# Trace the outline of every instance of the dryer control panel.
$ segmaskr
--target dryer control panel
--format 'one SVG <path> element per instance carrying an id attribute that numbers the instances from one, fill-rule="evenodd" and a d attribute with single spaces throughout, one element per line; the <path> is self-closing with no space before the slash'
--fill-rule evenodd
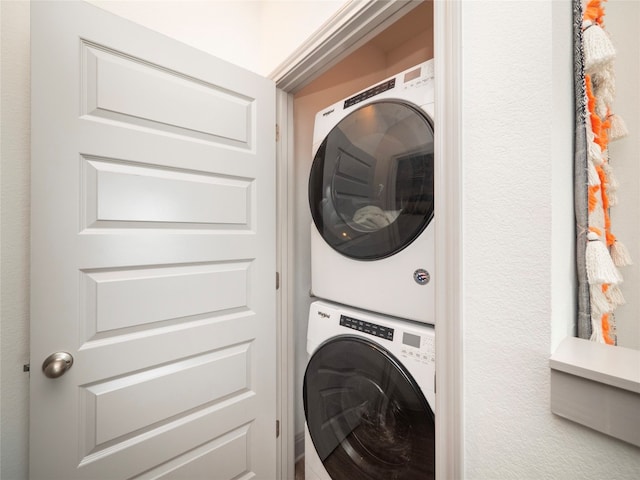
<path id="1" fill-rule="evenodd" d="M 326 107 L 318 112 L 315 116 L 312 153 L 315 154 L 320 144 L 335 126 L 342 119 L 358 108 L 372 102 L 393 99 L 410 103 L 423 108 L 431 118 L 433 118 L 434 88 L 434 59 L 424 62 L 377 83 L 370 87 L 355 93 L 346 98 Z"/>
<path id="2" fill-rule="evenodd" d="M 368 89 L 368 90 L 362 92 L 349 98 L 344 101 L 344 109 L 348 108 L 365 100 L 382 93 L 395 87 L 396 78 L 386 81 Z"/>

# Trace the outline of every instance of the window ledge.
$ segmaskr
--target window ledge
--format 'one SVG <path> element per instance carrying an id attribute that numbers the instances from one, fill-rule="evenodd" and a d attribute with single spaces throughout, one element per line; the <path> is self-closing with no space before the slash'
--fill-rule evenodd
<path id="1" fill-rule="evenodd" d="M 567 336 L 550 358 L 551 378 L 551 411 L 558 415 L 624 441 L 640 447 L 640 351 L 621 347 L 615 347 Z"/>

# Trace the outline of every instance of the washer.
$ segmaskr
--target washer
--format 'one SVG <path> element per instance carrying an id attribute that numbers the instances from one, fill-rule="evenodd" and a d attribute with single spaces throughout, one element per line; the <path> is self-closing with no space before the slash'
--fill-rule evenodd
<path id="1" fill-rule="evenodd" d="M 304 377 L 303 392 L 305 416 L 305 479 L 310 480 L 369 480 L 392 479 L 396 480 L 433 479 L 435 475 L 435 429 L 434 425 L 435 381 L 434 327 L 420 323 L 403 321 L 321 300 L 311 303 L 306 350 L 310 356 Z"/>
<path id="2" fill-rule="evenodd" d="M 312 293 L 317 297 L 401 318 L 435 324 L 433 275 L 434 265 L 434 237 L 433 214 L 434 140 L 433 129 L 434 97 L 433 59 L 388 79 L 324 109 L 316 115 L 314 127 L 313 161 L 309 179 L 309 201 L 313 222 L 311 228 Z"/>

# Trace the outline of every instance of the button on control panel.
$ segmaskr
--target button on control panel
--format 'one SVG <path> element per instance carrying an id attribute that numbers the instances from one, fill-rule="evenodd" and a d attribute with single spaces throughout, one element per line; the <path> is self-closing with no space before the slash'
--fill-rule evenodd
<path id="1" fill-rule="evenodd" d="M 394 332 L 393 328 L 386 327 L 369 322 L 364 321 L 343 315 L 340 316 L 340 325 L 349 328 L 368 334 L 372 335 L 392 341 L 393 341 Z"/>

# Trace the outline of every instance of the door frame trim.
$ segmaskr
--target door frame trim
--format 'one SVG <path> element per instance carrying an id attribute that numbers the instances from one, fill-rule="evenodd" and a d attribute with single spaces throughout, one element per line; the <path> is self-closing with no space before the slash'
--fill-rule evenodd
<path id="1" fill-rule="evenodd" d="M 434 188 L 438 199 L 435 205 L 435 249 L 437 280 L 435 290 L 435 304 L 436 316 L 439 320 L 436 338 L 436 409 L 438 417 L 436 424 L 436 478 L 463 479 L 464 475 L 463 333 L 463 173 L 463 107 L 462 2 L 442 0 L 436 0 L 434 4 L 435 80 L 435 167 Z"/>
<path id="2" fill-rule="evenodd" d="M 337 63 L 418 5 L 423 1 L 409 0 L 384 1 L 374 0 L 350 0 L 330 18 L 298 48 L 277 67 L 268 77 L 276 82 L 276 87 L 288 93 L 294 94 Z"/>
<path id="3" fill-rule="evenodd" d="M 434 190 L 439 194 L 435 205 L 436 243 L 435 249 L 437 282 L 435 292 L 436 318 L 443 319 L 438 323 L 436 341 L 436 408 L 438 419 L 436 426 L 436 478 L 463 479 L 464 469 L 463 351 L 462 210 L 462 7 L 459 1 L 434 0 L 435 105 L 436 142 Z M 281 478 L 293 478 L 294 450 L 293 440 L 294 416 L 292 393 L 294 389 L 293 372 L 295 357 L 292 335 L 294 325 L 292 284 L 288 281 L 293 273 L 293 233 L 290 228 L 294 203 L 292 194 L 294 164 L 293 151 L 293 95 L 316 78 L 418 5 L 417 1 L 380 2 L 375 0 L 362 2 L 350 1 L 277 68 L 270 77 L 283 92 L 278 92 L 277 122 L 280 127 L 280 140 L 276 156 L 279 167 L 277 193 L 279 201 L 277 230 L 280 234 L 278 270 L 282 279 L 279 299 L 280 317 L 280 345 L 284 346 L 279 361 L 280 380 L 279 389 L 282 399 L 278 415 L 287 438 L 280 437 Z"/>
<path id="4" fill-rule="evenodd" d="M 276 442 L 277 454 L 277 479 L 293 479 L 295 475 L 295 381 L 294 377 L 295 363 L 295 325 L 292 286 L 291 280 L 294 275 L 292 250 L 294 243 L 294 233 L 293 229 L 295 200 L 293 191 L 294 179 L 293 161 L 294 157 L 293 138 L 293 95 L 276 88 L 276 258 L 276 270 L 279 274 L 279 287 L 276 292 L 277 316 L 277 408 L 277 418 L 280 422 L 280 434 Z"/>

